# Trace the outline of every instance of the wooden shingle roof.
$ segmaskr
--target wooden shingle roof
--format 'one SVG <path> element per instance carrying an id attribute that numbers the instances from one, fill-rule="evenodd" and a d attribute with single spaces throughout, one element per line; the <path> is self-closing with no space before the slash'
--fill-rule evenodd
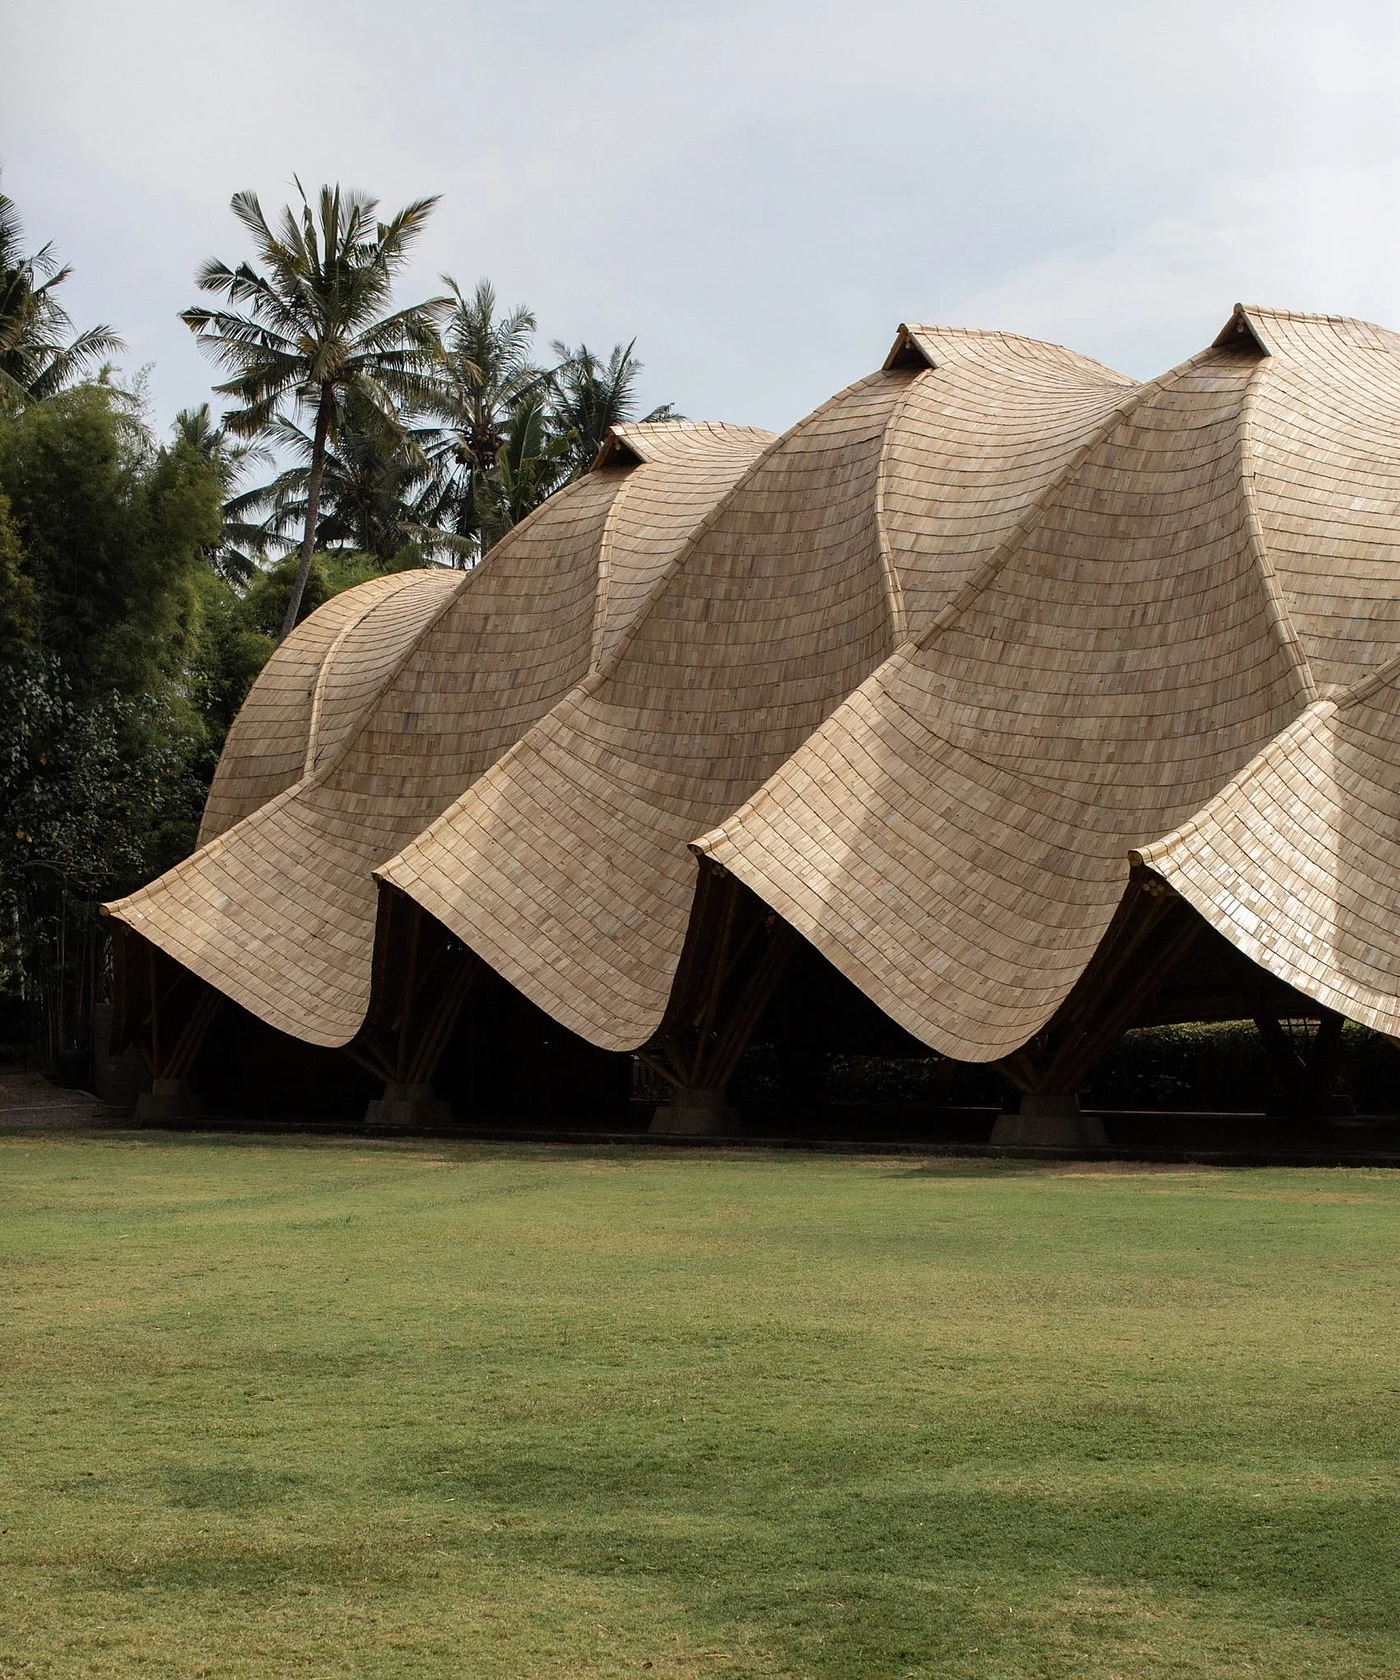
<path id="1" fill-rule="evenodd" d="M 109 907 L 109 913 L 271 1025 L 315 1044 L 336 1045 L 353 1038 L 368 1004 L 375 917 L 374 867 L 417 834 L 588 672 L 607 633 L 645 600 L 647 587 L 700 516 L 740 475 L 771 435 L 745 428 L 686 428 L 683 440 L 669 425 L 661 458 L 593 472 L 554 497 L 512 532 L 472 572 L 418 571 L 375 581 L 333 599 L 290 637 L 255 685 L 226 750 L 210 842 L 148 887 Z M 256 793 L 276 794 L 228 826 Z"/>
<path id="2" fill-rule="evenodd" d="M 1210 348 L 1142 386 L 1065 350 L 1010 335 L 903 327 L 884 369 L 844 391 L 780 438 L 695 425 L 619 429 L 587 478 L 549 503 L 467 579 L 382 580 L 325 607 L 278 653 L 234 728 L 211 798 L 203 850 L 111 912 L 270 1022 L 318 1044 L 346 1043 L 366 1008 L 376 878 L 413 898 L 545 1011 L 598 1045 L 627 1050 L 647 1042 L 665 1012 L 695 893 L 695 852 L 725 866 L 900 1024 L 940 1052 L 975 1061 L 1004 1058 L 1041 1032 L 1082 976 L 1123 899 L 1134 862 L 1158 874 L 1246 955 L 1312 999 L 1390 1032 L 1400 1031 L 1400 675 L 1400 337 L 1362 322 L 1240 307 Z"/>
<path id="3" fill-rule="evenodd" d="M 914 619 L 957 591 L 1079 445 L 1124 398 L 1122 377 L 1052 347 L 994 335 L 920 333 L 922 359 L 889 367 L 841 393 L 771 446 L 696 534 L 614 655 L 410 846 L 381 869 L 379 877 L 411 895 L 540 1007 L 593 1042 L 620 1050 L 645 1042 L 663 1017 L 687 924 L 695 874 L 687 844 L 746 800 L 898 646 Z"/>

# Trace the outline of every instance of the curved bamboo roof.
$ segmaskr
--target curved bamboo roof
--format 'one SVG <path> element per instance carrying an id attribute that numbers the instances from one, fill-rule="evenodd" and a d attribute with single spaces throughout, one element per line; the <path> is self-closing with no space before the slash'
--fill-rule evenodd
<path id="1" fill-rule="evenodd" d="M 1333 699 L 1319 700 L 1269 743 L 1220 793 L 1180 828 L 1131 856 L 1160 875 L 1219 932 L 1260 966 L 1329 1008 L 1392 1036 L 1400 1035 L 1400 780 L 1400 660 L 1395 660 Z"/>
<path id="2" fill-rule="evenodd" d="M 927 1043 L 964 1060 L 994 1060 L 1027 1043 L 1055 1015 L 1108 929 L 1135 852 L 1154 868 L 1154 839 L 1222 801 L 1236 815 L 1232 779 L 1316 698 L 1319 681 L 1399 647 L 1400 438 L 1380 422 L 1400 389 L 1400 338 L 1357 323 L 1253 310 L 1238 312 L 1213 348 L 1136 393 L 951 609 L 868 681 L 741 810 L 697 843 L 793 923 L 878 1004 Z M 1269 940 L 1244 941 L 1228 870 L 1211 900 L 1199 875 L 1187 900 L 1256 961 Z M 1306 944 L 1320 932 L 1254 838 L 1254 867 L 1274 883 L 1276 917 Z M 1356 1015 L 1308 964 L 1275 959 L 1271 970 L 1307 996 Z M 1334 924 L 1336 896 L 1312 913 Z"/>
<path id="3" fill-rule="evenodd" d="M 227 736 L 204 809 L 197 841 L 202 846 L 314 771 L 354 729 L 376 698 L 400 657 L 461 580 L 452 573 L 414 570 L 378 578 L 335 596 L 307 618 L 275 652 L 255 682 Z"/>
<path id="4" fill-rule="evenodd" d="M 365 1013 L 377 878 L 414 898 L 542 1009 L 596 1044 L 625 1051 L 647 1042 L 664 1017 L 693 904 L 696 852 L 729 870 L 923 1043 L 964 1060 L 1003 1059 L 1040 1034 L 1086 971 L 1138 867 L 1155 872 L 1244 954 L 1315 1001 L 1390 1032 L 1400 1031 L 1400 874 L 1392 815 L 1400 803 L 1400 431 L 1400 337 L 1357 321 L 1238 308 L 1214 344 L 1163 378 L 1139 385 L 1066 350 L 1006 335 L 903 327 L 887 363 L 775 440 L 718 428 L 621 428 L 586 479 L 552 500 L 467 580 L 383 579 L 315 614 L 270 664 L 233 731 L 206 816 L 208 846 L 111 912 L 273 1024 L 320 1044 L 347 1042 Z"/>
<path id="5" fill-rule="evenodd" d="M 619 1050 L 646 1042 L 663 1018 L 689 915 L 695 868 L 687 844 L 733 810 L 799 750 L 810 735 L 1000 543 L 1043 487 L 1124 398 L 1122 377 L 1058 349 L 1004 336 L 906 330 L 884 370 L 842 392 L 772 446 L 696 534 L 614 655 L 379 875 L 421 903 L 541 1008 L 590 1041 Z"/>
<path id="6" fill-rule="evenodd" d="M 671 423 L 621 428 L 612 458 L 541 506 L 470 572 L 416 571 L 376 580 L 335 597 L 296 630 L 260 675 L 232 732 L 211 793 L 201 848 L 150 886 L 110 906 L 109 913 L 269 1024 L 313 1043 L 337 1046 L 355 1036 L 369 1000 L 376 899 L 372 869 L 420 831 L 585 675 L 699 518 L 742 473 L 772 435 L 746 428 Z"/>

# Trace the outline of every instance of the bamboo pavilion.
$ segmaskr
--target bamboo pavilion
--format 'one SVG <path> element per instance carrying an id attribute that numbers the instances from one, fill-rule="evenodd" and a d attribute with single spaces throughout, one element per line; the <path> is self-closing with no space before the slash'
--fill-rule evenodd
<path id="1" fill-rule="evenodd" d="M 618 427 L 590 473 L 545 503 L 471 572 L 424 570 L 379 579 L 334 598 L 299 626 L 263 671 L 229 736 L 193 856 L 108 910 L 117 957 L 117 1041 L 143 1043 L 156 1081 L 150 1113 L 206 1093 L 369 1094 L 384 1121 L 565 1105 L 610 1113 L 637 1057 L 671 1092 L 652 1125 L 694 1133 L 733 1125 L 727 1087 L 746 1046 L 781 1040 L 793 1060 L 838 1048 L 996 1065 L 1023 1094 L 994 1135 L 1009 1142 L 1092 1144 L 1103 1134 L 1075 1093 L 1127 1029 L 1146 1024 L 1251 1018 L 1320 1105 L 1343 1019 L 1400 1035 L 1400 337 L 1356 320 L 1238 307 L 1212 345 L 1159 379 L 1139 384 L 1063 348 L 1006 334 L 902 326 L 886 363 L 777 438 L 745 428 L 677 423 Z M 1279 1024 L 1316 1023 L 1301 1054 Z"/>

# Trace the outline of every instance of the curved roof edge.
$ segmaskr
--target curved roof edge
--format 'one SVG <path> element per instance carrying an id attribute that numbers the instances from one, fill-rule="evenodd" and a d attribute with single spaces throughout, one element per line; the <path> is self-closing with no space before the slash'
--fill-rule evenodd
<path id="1" fill-rule="evenodd" d="M 585 676 L 593 659 L 600 596 L 609 596 L 609 625 L 621 626 L 645 601 L 654 576 L 697 520 L 766 445 L 769 435 L 735 427 L 665 427 L 658 460 L 597 476 L 585 474 L 519 523 L 479 566 L 465 573 L 411 575 L 443 592 L 425 615 L 397 581 L 366 615 L 344 606 L 324 640 L 340 650 L 302 673 L 304 721 L 287 787 L 149 885 L 106 909 L 263 1021 L 308 1042 L 343 1046 L 358 1030 L 369 994 L 375 911 L 374 866 L 413 839 L 511 744 Z M 313 708 L 324 726 L 312 734 Z"/>
<path id="2" fill-rule="evenodd" d="M 1171 833 L 1130 853 L 1130 860 L 1157 873 L 1219 933 L 1260 967 L 1323 1006 L 1391 1036 L 1400 1035 L 1400 665 L 1400 658 L 1336 698 L 1318 700 L 1276 737 L 1201 810 Z"/>
<path id="3" fill-rule="evenodd" d="M 360 712 L 374 697 L 357 691 L 359 671 L 344 669 L 350 683 L 332 683 L 334 668 L 363 666 L 355 652 L 356 634 L 387 603 L 422 589 L 427 603 L 440 590 L 453 588 L 466 575 L 422 568 L 374 578 L 331 597 L 299 624 L 271 656 L 252 685 L 227 736 L 202 814 L 197 843 L 205 845 L 302 778 L 319 756 L 316 744 L 353 728 Z"/>

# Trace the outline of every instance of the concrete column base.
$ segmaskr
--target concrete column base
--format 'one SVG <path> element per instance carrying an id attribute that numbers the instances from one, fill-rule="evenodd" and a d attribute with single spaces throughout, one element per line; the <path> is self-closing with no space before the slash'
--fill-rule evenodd
<path id="1" fill-rule="evenodd" d="M 651 1133 L 681 1135 L 737 1135 L 741 1130 L 738 1113 L 728 1102 L 727 1090 L 719 1088 L 674 1088 L 669 1104 L 658 1106 L 649 1127 Z"/>
<path id="2" fill-rule="evenodd" d="M 139 1121 L 175 1120 L 201 1117 L 205 1112 L 205 1104 L 193 1091 L 190 1081 L 184 1078 L 170 1079 L 158 1078 L 153 1081 L 152 1089 L 138 1095 L 133 1116 Z"/>
<path id="3" fill-rule="evenodd" d="M 453 1117 L 451 1104 L 436 1097 L 431 1084 L 390 1083 L 386 1084 L 383 1098 L 371 1100 L 367 1107 L 364 1121 L 368 1125 L 396 1129 L 410 1130 L 418 1127 L 451 1124 Z"/>
<path id="4" fill-rule="evenodd" d="M 1076 1095 L 1041 1095 L 1023 1094 L 1018 1112 L 1001 1114 L 994 1124 L 990 1140 L 991 1144 L 1030 1147 L 1097 1148 L 1106 1147 L 1107 1141 L 1103 1121 L 1099 1116 L 1083 1114 Z"/>

